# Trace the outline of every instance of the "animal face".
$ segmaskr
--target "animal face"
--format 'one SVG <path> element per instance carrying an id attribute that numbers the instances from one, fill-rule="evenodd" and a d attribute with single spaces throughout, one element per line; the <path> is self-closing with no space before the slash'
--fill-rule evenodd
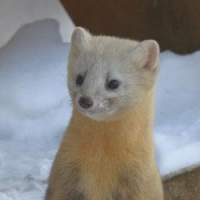
<path id="1" fill-rule="evenodd" d="M 123 111 L 130 109 L 131 106 L 135 106 L 143 98 L 145 98 L 145 94 L 153 87 L 155 78 L 158 70 L 159 47 L 155 41 L 151 40 L 140 42 L 133 41 L 125 39 L 121 39 L 113 37 L 103 36 L 93 36 L 88 32 L 82 28 L 76 28 L 72 36 L 71 50 L 70 52 L 68 70 L 68 86 L 74 105 L 79 112 L 95 120 L 106 120 L 114 117 Z"/>

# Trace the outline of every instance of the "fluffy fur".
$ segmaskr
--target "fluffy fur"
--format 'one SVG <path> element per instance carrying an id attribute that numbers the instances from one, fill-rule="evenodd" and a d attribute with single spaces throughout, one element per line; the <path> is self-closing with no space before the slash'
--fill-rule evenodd
<path id="1" fill-rule="evenodd" d="M 46 200 L 162 200 L 163 196 L 161 180 L 155 162 L 152 138 L 153 106 L 153 97 L 155 81 L 159 67 L 159 48 L 157 43 L 152 40 L 148 40 L 141 42 L 134 41 L 105 36 L 93 36 L 88 32 L 82 28 L 76 28 L 72 36 L 72 44 L 69 58 L 68 73 L 68 84 L 73 104 L 73 110 L 72 117 L 54 162 L 49 180 L 49 184 L 46 196 Z M 86 109 L 80 106 L 79 101 L 81 96 L 86 96 L 92 98 L 93 104 L 91 107 Z M 114 90 L 110 90 L 106 87 L 106 83 L 113 79 L 117 80 L 121 83 L 118 88 Z M 83 83 L 78 86 L 75 81 L 80 73 L 84 78 Z"/>

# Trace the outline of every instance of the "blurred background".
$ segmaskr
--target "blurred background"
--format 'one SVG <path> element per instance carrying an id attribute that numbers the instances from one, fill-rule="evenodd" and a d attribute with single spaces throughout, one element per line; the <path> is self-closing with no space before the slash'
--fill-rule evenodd
<path id="1" fill-rule="evenodd" d="M 114 35 L 142 40 L 149 38 L 153 38 L 157 40 L 163 50 L 170 49 L 178 53 L 189 53 L 199 49 L 200 45 L 200 28 L 199 24 L 200 12 L 200 2 L 196 0 L 189 1 L 185 0 L 148 0 L 150 1 L 142 0 L 107 0 L 96 1 L 92 0 L 85 0 L 84 2 L 80 2 L 77 0 L 60 0 L 72 18 L 76 25 L 80 25 L 86 27 L 94 33 L 101 33 L 109 35 Z"/>
<path id="2" fill-rule="evenodd" d="M 71 113 L 71 107 L 70 100 L 66 85 L 68 56 L 71 35 L 75 26 L 83 26 L 93 33 L 117 36 L 139 40 L 154 39 L 158 41 L 162 52 L 160 57 L 161 63 L 160 75 L 157 86 L 156 101 L 155 140 L 157 161 L 164 183 L 166 200 L 199 200 L 200 188 L 200 89 L 200 27 L 199 23 L 200 15 L 200 0 L 188 0 L 101 0 L 97 1 L 91 0 L 80 1 L 74 0 L 1 0 L 0 5 L 0 200 L 31 200 L 42 199 L 47 185 L 47 179 L 51 165 L 64 131 L 67 126 Z"/>

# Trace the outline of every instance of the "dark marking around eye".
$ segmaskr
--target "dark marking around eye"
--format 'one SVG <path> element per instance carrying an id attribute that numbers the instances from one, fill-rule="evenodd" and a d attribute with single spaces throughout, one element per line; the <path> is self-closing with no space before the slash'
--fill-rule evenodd
<path id="1" fill-rule="evenodd" d="M 76 81 L 76 85 L 79 86 L 81 86 L 83 84 L 84 80 L 84 76 L 80 74 L 78 75 L 77 76 Z"/>
<path id="2" fill-rule="evenodd" d="M 115 79 L 113 79 L 108 81 L 107 80 L 106 87 L 106 88 L 110 90 L 114 90 L 118 88 L 119 88 L 120 84 L 120 81 Z"/>

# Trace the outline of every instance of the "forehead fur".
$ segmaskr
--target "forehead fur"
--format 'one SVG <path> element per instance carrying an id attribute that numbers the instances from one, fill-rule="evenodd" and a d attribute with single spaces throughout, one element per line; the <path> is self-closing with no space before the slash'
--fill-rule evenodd
<path id="1" fill-rule="evenodd" d="M 81 45 L 79 41 L 75 41 L 74 45 L 72 42 L 72 49 L 71 54 L 73 54 L 73 56 L 71 56 L 71 60 L 75 72 L 79 72 L 84 71 L 91 69 L 91 67 L 95 67 L 95 68 L 98 72 L 99 70 L 102 72 L 108 71 L 112 71 L 113 74 L 116 70 L 121 71 L 124 73 L 127 71 L 134 70 L 133 66 L 128 62 L 132 62 L 132 55 L 131 55 L 134 49 L 138 46 L 139 42 L 131 40 L 118 38 L 109 36 L 95 36 L 91 35 L 86 39 L 89 41 L 84 41 L 83 45 L 82 43 Z"/>
<path id="2" fill-rule="evenodd" d="M 106 60 L 115 60 L 117 57 L 119 61 L 129 58 L 130 57 L 129 52 L 131 52 L 138 46 L 139 42 L 133 40 L 117 38 L 118 37 L 104 36 L 96 36 L 91 34 L 87 31 L 81 27 L 77 27 L 74 31 L 72 35 L 71 52 L 71 57 L 76 59 L 82 55 L 86 56 L 89 54 L 90 57 L 94 57 L 103 58 Z"/>
<path id="3" fill-rule="evenodd" d="M 122 39 L 114 37 L 106 36 L 92 36 L 89 44 L 88 49 L 90 49 L 90 51 L 95 52 L 102 56 L 107 56 L 105 55 L 114 56 L 123 56 L 127 55 L 129 51 L 133 50 L 138 44 L 138 42 L 136 41 L 126 39 Z"/>

